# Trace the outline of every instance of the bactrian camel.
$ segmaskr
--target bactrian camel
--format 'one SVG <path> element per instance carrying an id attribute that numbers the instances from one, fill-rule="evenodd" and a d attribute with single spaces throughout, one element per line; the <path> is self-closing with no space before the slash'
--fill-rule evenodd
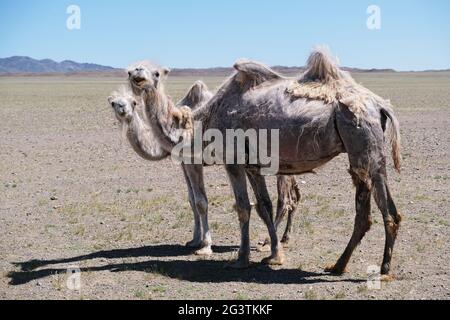
<path id="1" fill-rule="evenodd" d="M 342 153 L 347 153 L 350 164 L 349 171 L 356 187 L 356 216 L 354 230 L 346 249 L 336 263 L 325 270 L 339 274 L 343 273 L 354 250 L 371 226 L 370 202 L 372 193 L 384 219 L 386 238 L 381 272 L 384 276 L 389 273 L 394 244 L 401 220 L 393 201 L 387 185 L 385 145 L 384 131 L 388 129 L 395 167 L 400 170 L 400 147 L 399 124 L 389 103 L 358 84 L 346 73 L 340 70 L 331 58 L 319 50 L 310 56 L 306 72 L 296 79 L 283 77 L 261 64 L 249 61 L 240 61 L 234 65 L 236 72 L 222 85 L 217 93 L 203 106 L 193 112 L 192 119 L 203 123 L 203 130 L 216 129 L 226 136 L 226 129 L 279 129 L 279 174 L 303 174 L 323 165 Z M 250 244 L 249 237 L 250 203 L 247 191 L 246 174 L 256 196 L 258 213 L 267 226 L 271 241 L 271 256 L 264 259 L 262 263 L 281 264 L 285 260 L 272 219 L 272 205 L 264 178 L 261 174 L 263 165 L 224 164 L 235 196 L 241 231 L 241 242 L 238 257 L 232 267 L 245 269 L 249 264 Z M 161 81 L 167 70 L 141 65 L 129 70 L 129 81 L 135 93 L 144 97 L 145 113 L 156 139 L 164 150 L 170 152 L 180 140 L 188 139 L 193 130 L 179 130 L 172 115 L 175 107 L 171 100 L 165 93 Z M 202 187 L 203 182 L 193 179 L 190 184 Z M 202 208 L 201 219 L 207 219 L 206 211 Z M 200 205 L 206 205 L 206 201 L 200 200 Z M 223 150 L 228 148 L 224 142 Z"/>
<path id="2" fill-rule="evenodd" d="M 112 93 L 108 100 L 115 113 L 115 115 L 121 125 L 123 133 L 136 153 L 146 160 L 157 161 L 164 159 L 169 156 L 169 153 L 162 149 L 155 139 L 150 127 L 142 117 L 141 114 L 143 106 L 141 97 L 137 97 L 127 88 L 123 86 L 118 90 Z M 276 228 L 282 221 L 284 216 L 288 214 L 288 219 L 285 231 L 281 242 L 285 245 L 288 244 L 292 223 L 292 219 L 300 198 L 299 190 L 296 182 L 294 178 L 290 176 L 279 176 L 277 181 L 278 201 L 276 220 Z M 188 107 L 194 110 L 206 103 L 213 95 L 202 81 L 197 81 L 191 87 L 186 94 L 177 104 L 178 108 Z M 190 184 L 191 183 L 182 165 L 188 187 L 189 201 L 194 213 L 194 239 L 186 244 L 189 246 L 201 247 L 201 220 L 196 208 L 194 194 Z M 197 254 L 210 254 L 210 244 L 208 244 L 206 250 L 200 250 Z M 265 246 L 260 249 L 265 251 Z M 206 200 L 206 193 L 204 197 Z"/>

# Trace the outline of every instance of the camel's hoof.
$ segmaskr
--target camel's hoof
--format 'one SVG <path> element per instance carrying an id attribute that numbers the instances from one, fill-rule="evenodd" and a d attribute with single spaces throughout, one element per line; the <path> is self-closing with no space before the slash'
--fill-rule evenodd
<path id="1" fill-rule="evenodd" d="M 283 253 L 280 252 L 276 255 L 265 258 L 261 261 L 262 264 L 271 265 L 283 265 L 285 261 L 285 259 Z"/>
<path id="2" fill-rule="evenodd" d="M 271 246 L 272 245 L 268 244 L 265 243 L 257 247 L 257 251 L 260 252 L 270 252 L 271 250 Z"/>
<path id="3" fill-rule="evenodd" d="M 202 256 L 208 256 L 213 254 L 213 252 L 210 246 L 206 246 L 208 247 L 204 247 L 196 251 L 195 250 L 195 255 Z"/>
<path id="4" fill-rule="evenodd" d="M 245 269 L 249 267 L 249 261 L 244 259 L 240 260 L 237 260 L 233 262 L 228 263 L 225 267 L 227 269 Z"/>
<path id="5" fill-rule="evenodd" d="M 200 241 L 202 240 L 192 240 L 188 242 L 184 245 L 187 247 L 192 248 L 198 248 L 200 247 L 202 242 Z"/>
<path id="6" fill-rule="evenodd" d="M 324 271 L 330 273 L 334 275 L 341 275 L 347 272 L 345 268 L 344 269 L 340 268 L 335 265 L 330 265 L 324 269 Z"/>
<path id="7" fill-rule="evenodd" d="M 391 274 L 387 274 L 385 275 L 381 275 L 380 280 L 383 282 L 390 282 L 396 280 L 395 276 Z"/>

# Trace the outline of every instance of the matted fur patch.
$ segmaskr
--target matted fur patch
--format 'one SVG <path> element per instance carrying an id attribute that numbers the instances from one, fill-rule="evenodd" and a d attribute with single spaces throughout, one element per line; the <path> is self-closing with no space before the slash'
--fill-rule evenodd
<path id="1" fill-rule="evenodd" d="M 366 105 L 371 102 L 383 104 L 389 103 L 366 88 L 357 83 L 348 72 L 343 71 L 337 66 L 337 62 L 332 58 L 326 50 L 321 49 L 314 51 L 308 60 L 307 69 L 298 80 L 293 81 L 291 86 L 285 91 L 294 98 L 302 98 L 314 100 L 321 100 L 328 104 L 333 104 L 340 103 L 344 104 L 358 117 L 363 113 Z"/>

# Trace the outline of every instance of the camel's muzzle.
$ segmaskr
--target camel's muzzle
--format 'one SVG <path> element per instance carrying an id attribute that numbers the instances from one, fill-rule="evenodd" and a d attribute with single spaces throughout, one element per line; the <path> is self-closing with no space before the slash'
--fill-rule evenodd
<path id="1" fill-rule="evenodd" d="M 146 83 L 146 79 L 141 77 L 135 77 L 131 80 L 138 86 L 141 86 Z"/>
<path id="2" fill-rule="evenodd" d="M 125 110 L 124 107 L 117 103 L 114 103 L 113 101 L 112 106 L 115 111 L 119 116 L 123 116 L 125 114 Z"/>

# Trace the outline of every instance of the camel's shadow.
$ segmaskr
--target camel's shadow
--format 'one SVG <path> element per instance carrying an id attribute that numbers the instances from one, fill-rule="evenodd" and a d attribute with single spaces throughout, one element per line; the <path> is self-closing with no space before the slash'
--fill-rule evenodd
<path id="1" fill-rule="evenodd" d="M 108 271 L 112 272 L 137 271 L 160 274 L 171 278 L 194 282 L 209 282 L 213 283 L 230 282 L 248 282 L 266 284 L 308 284 L 324 282 L 363 282 L 364 280 L 341 278 L 324 279 L 328 274 L 303 271 L 298 269 L 283 269 L 275 270 L 259 264 L 253 264 L 249 269 L 239 270 L 224 268 L 229 261 L 221 260 L 214 260 L 200 259 L 195 261 L 179 260 L 162 261 L 158 260 L 150 260 L 141 262 L 109 264 L 80 268 L 80 272 L 89 272 Z M 21 271 L 11 271 L 8 275 L 11 285 L 20 285 L 56 274 L 63 274 L 67 272 L 67 267 L 38 269 L 45 266 L 60 264 L 75 264 L 79 262 L 98 258 L 113 259 L 135 257 L 178 257 L 193 254 L 191 249 L 178 245 L 157 245 L 138 248 L 120 249 L 96 252 L 86 255 L 63 259 L 47 260 L 32 260 L 13 264 L 20 267 Z M 231 246 L 213 247 L 214 252 L 221 253 L 237 251 L 237 247 Z"/>

